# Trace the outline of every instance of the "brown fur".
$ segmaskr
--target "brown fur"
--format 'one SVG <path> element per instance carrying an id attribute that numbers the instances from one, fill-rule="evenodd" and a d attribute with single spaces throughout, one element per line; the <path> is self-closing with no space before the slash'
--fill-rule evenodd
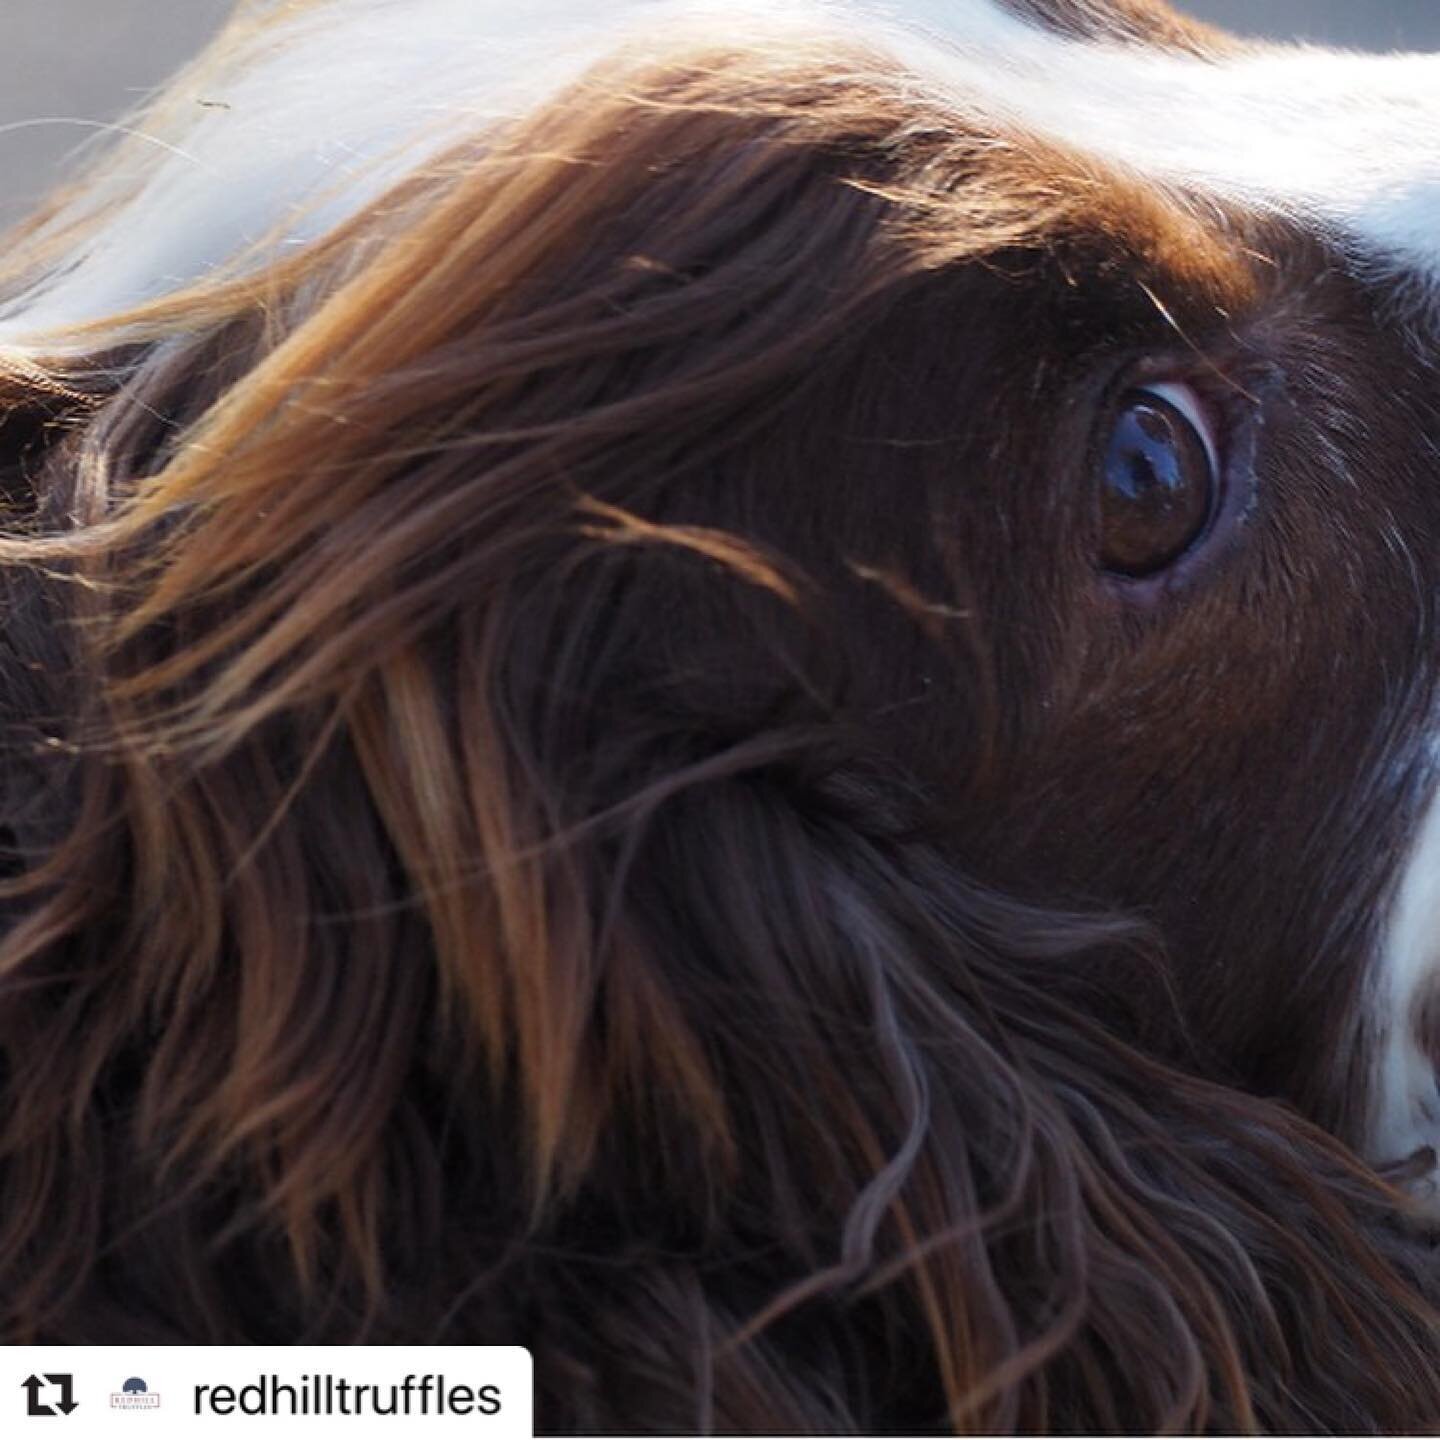
<path id="1" fill-rule="evenodd" d="M 1236 49 L 1240 42 L 1226 33 L 1156 0 L 1003 0 L 1009 8 L 1063 34 L 1089 40 L 1139 44 L 1204 57 L 1214 57 Z"/>
<path id="2" fill-rule="evenodd" d="M 1433 529 L 1435 504 L 1339 429 L 1357 403 L 1400 445 L 1412 406 L 1365 377 L 1404 362 L 1359 287 L 1278 231 L 1226 232 L 1082 164 L 920 116 L 903 80 L 859 56 L 732 49 L 604 72 L 475 153 L 457 152 L 321 245 L 261 275 L 198 288 L 131 318 L 123 347 L 7 381 L 4 690 L 10 922 L 0 953 L 0 1332 L 47 1342 L 523 1342 L 535 1351 L 541 1428 L 593 1432 L 1411 1430 L 1440 1421 L 1434 1262 L 1402 1199 L 1351 1153 L 1349 1000 L 1385 876 L 1314 808 L 1343 801 L 1395 834 L 1414 799 L 1413 772 L 1375 779 L 1399 711 L 1314 714 L 1326 684 L 1354 693 L 1409 661 L 1425 622 L 1339 608 L 1326 506 L 1306 463 L 1309 422 L 1377 471 L 1362 503 Z M 1267 461 L 1293 507 L 1195 603 L 1121 612 L 1092 573 L 1086 500 L 1064 457 L 1082 452 L 1106 379 L 1137 356 L 1194 347 L 1242 378 L 1282 365 L 1314 421 L 1279 418 Z M 1352 537 L 1347 558 L 1380 601 L 1407 583 L 1401 560 Z M 1279 832 L 1243 840 L 1216 793 L 1265 804 Z M 1343 877 L 1357 909 L 1313 921 L 1309 890 Z M 1328 797 L 1305 785 L 1314 753 L 1333 760 Z M 1312 567 L 1279 546 L 1284 525 L 1307 538 Z M 1294 758 L 1295 724 L 1308 714 L 1314 752 Z M 1266 603 L 1277 625 L 1238 623 Z"/>

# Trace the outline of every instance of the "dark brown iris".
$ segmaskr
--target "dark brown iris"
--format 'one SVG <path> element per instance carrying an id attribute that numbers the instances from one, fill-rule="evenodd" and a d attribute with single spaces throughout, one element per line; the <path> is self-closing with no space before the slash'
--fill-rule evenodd
<path id="1" fill-rule="evenodd" d="M 1205 529 L 1215 501 L 1216 478 L 1207 445 L 1188 418 L 1176 407 L 1156 394 L 1134 390 L 1122 400 L 1102 462 L 1101 485 L 1101 563 L 1106 570 L 1130 578 L 1151 577 L 1174 563 L 1192 546 Z"/>

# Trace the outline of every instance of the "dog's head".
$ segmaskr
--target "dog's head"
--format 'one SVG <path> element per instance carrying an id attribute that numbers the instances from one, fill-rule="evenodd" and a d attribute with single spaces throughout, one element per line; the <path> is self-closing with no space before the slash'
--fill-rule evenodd
<path id="1" fill-rule="evenodd" d="M 1440 702 L 1440 61 L 1247 48 L 1141 0 L 952 0 L 897 16 L 861 5 L 539 7 L 521 32 L 455 0 L 252 4 L 127 142 L 14 239 L 3 320 L 5 814 L 14 855 L 1 966 L 0 1315 L 16 1337 L 523 1341 L 535 1348 L 547 1424 L 633 1428 L 1412 1426 L 1440 1416 L 1423 1205 L 1440 1129 L 1435 1083 L 1440 827 L 1433 804 Z"/>

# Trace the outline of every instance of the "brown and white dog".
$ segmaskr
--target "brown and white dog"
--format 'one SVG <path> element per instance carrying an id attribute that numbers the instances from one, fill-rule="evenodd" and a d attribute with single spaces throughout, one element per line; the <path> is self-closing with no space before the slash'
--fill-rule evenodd
<path id="1" fill-rule="evenodd" d="M 1440 1423 L 1440 1261 L 1430 1232 L 1440 1104 L 1440 61 L 1243 45 L 1144 0 L 966 0 L 501 6 L 496 0 L 262 0 L 7 247 L 0 293 L 5 919 L 0 968 L 0 1335 L 58 1342 L 523 1342 L 535 1351 L 542 1428 L 633 1431 L 1423 1429 Z"/>

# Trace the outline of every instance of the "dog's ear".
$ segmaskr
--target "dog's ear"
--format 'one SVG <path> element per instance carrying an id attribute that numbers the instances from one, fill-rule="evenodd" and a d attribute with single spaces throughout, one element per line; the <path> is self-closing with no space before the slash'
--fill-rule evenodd
<path id="1" fill-rule="evenodd" d="M 626 497 L 735 443 L 734 416 L 770 414 L 808 358 L 843 334 L 881 202 L 831 183 L 776 112 L 702 103 L 703 73 L 666 73 L 651 103 L 591 94 L 499 139 L 481 164 L 466 150 L 418 177 L 338 236 L 255 277 L 216 281 L 123 318 L 104 354 L 52 367 L 114 377 L 84 425 L 44 460 L 37 523 L 0 535 L 0 564 L 36 592 L 48 633 L 62 638 L 62 701 L 32 696 L 21 708 L 64 725 L 36 738 L 69 758 L 64 826 L 15 891 L 25 911 L 0 942 L 0 1027 L 8 1087 L 0 1127 L 0 1329 L 69 1335 L 126 1303 L 197 1338 L 422 1332 L 437 1325 L 468 1282 L 589 1174 L 617 1093 L 594 1022 L 609 880 L 593 849 L 607 807 L 584 771 L 594 734 L 564 732 L 566 696 L 598 671 L 620 690 L 616 614 L 631 574 L 611 559 L 669 551 L 780 599 L 786 581 L 749 548 L 698 526 L 663 527 Z M 617 1026 L 637 1036 L 629 1088 L 672 1094 L 691 1117 L 714 1088 L 638 971 L 609 984 Z M 20 488 L 48 433 L 15 406 L 8 476 Z M 594 709 L 612 760 L 641 738 L 607 729 Z M 644 634 L 657 614 L 631 609 Z"/>

